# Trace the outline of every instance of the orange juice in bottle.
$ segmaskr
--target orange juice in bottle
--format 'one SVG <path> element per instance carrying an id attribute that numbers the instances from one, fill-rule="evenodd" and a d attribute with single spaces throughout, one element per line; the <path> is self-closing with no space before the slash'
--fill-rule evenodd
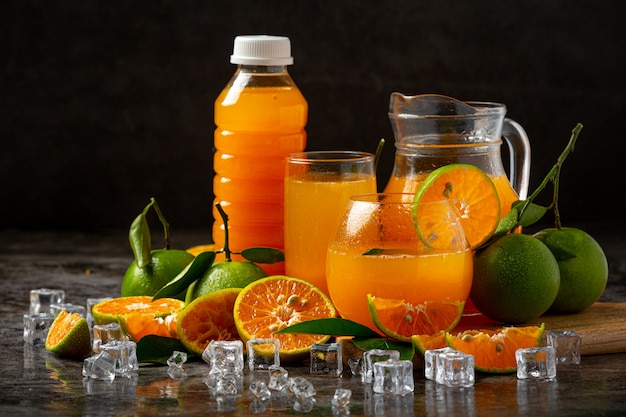
<path id="1" fill-rule="evenodd" d="M 214 202 L 220 204 L 228 216 L 230 250 L 236 251 L 255 246 L 267 246 L 283 250 L 283 215 L 285 158 L 289 153 L 302 151 L 306 145 L 307 102 L 287 71 L 287 66 L 293 63 L 290 41 L 285 37 L 260 35 L 258 36 L 236 36 L 231 63 L 237 64 L 237 70 L 215 102 L 214 168 L 215 174 L 213 186 Z M 213 240 L 218 250 L 224 243 L 224 223 L 214 206 Z M 259 264 L 270 274 L 284 274 L 284 264 Z"/>

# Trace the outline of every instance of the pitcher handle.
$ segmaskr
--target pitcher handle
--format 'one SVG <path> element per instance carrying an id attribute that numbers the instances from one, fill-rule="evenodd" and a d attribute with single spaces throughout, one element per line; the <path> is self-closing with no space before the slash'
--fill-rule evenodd
<path id="1" fill-rule="evenodd" d="M 505 118 L 503 126 L 502 134 L 508 146 L 510 157 L 510 182 L 517 194 L 520 200 L 526 199 L 528 193 L 530 173 L 530 166 L 531 158 L 530 143 L 527 134 L 520 124 L 509 118 Z"/>

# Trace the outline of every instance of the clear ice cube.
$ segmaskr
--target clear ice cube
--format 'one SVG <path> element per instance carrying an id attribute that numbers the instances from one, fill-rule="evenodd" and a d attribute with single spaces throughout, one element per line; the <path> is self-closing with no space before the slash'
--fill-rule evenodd
<path id="1" fill-rule="evenodd" d="M 243 342 L 240 340 L 229 341 L 217 340 L 212 340 L 202 354 L 203 359 L 211 364 L 212 371 L 216 372 L 218 371 L 224 374 L 242 374 L 244 366 L 243 349 Z"/>
<path id="2" fill-rule="evenodd" d="M 70 313 L 78 313 L 81 317 L 86 318 L 86 310 L 84 306 L 70 303 L 56 303 L 50 305 L 50 311 L 52 315 L 56 317 L 60 312 L 64 310 Z"/>
<path id="3" fill-rule="evenodd" d="M 336 376 L 341 376 L 343 371 L 342 347 L 339 343 L 316 344 L 318 343 L 312 345 L 310 352 L 310 373 L 313 375 Z"/>
<path id="4" fill-rule="evenodd" d="M 86 319 L 90 328 L 94 328 L 95 323 L 92 310 L 95 305 L 98 304 L 103 301 L 110 299 L 112 297 L 103 297 L 99 298 L 87 298 L 86 303 Z"/>
<path id="5" fill-rule="evenodd" d="M 312 411 L 316 403 L 315 397 L 305 397 L 303 398 L 299 398 L 295 400 L 292 406 L 295 412 L 302 413 L 308 413 Z"/>
<path id="6" fill-rule="evenodd" d="M 544 379 L 548 380 L 556 378 L 556 358 L 555 349 L 550 346 L 545 347 L 525 348 L 516 350 L 515 354 L 517 365 L 517 377 L 520 379 Z"/>
<path id="7" fill-rule="evenodd" d="M 274 365 L 280 365 L 280 358 L 279 354 L 280 348 L 280 342 L 278 339 L 270 338 L 253 338 L 247 342 L 247 346 L 248 366 L 250 371 L 259 370 L 264 370 Z"/>
<path id="8" fill-rule="evenodd" d="M 284 391 L 289 388 L 290 382 L 288 375 L 288 371 L 284 368 L 280 366 L 276 365 L 271 365 L 268 370 L 269 376 L 269 381 L 268 386 L 271 390 L 280 391 Z"/>
<path id="9" fill-rule="evenodd" d="M 183 369 L 184 362 L 185 363 L 186 363 L 188 356 L 186 352 L 177 351 L 173 351 L 169 358 L 167 359 L 166 364 L 171 367 L 180 368 L 178 369 Z"/>
<path id="10" fill-rule="evenodd" d="M 107 323 L 109 324 L 94 325 L 92 331 L 92 348 L 95 353 L 100 352 L 100 346 L 104 344 L 108 343 L 112 341 L 121 341 L 126 339 L 118 323 Z"/>
<path id="11" fill-rule="evenodd" d="M 249 386 L 249 390 L 252 395 L 256 398 L 264 399 L 265 398 L 270 398 L 271 392 L 266 383 L 262 381 L 252 381 Z"/>
<path id="12" fill-rule="evenodd" d="M 60 304 L 65 302 L 65 291 L 60 289 L 39 288 L 30 291 L 30 303 L 29 314 L 50 313 L 50 308 L 51 304 Z"/>
<path id="13" fill-rule="evenodd" d="M 47 312 L 43 313 L 29 314 L 24 314 L 23 319 L 23 338 L 24 342 L 34 346 L 45 346 L 45 342 L 47 337 L 48 332 L 54 320 L 54 316 Z"/>
<path id="14" fill-rule="evenodd" d="M 84 359 L 82 371 L 83 376 L 90 379 L 109 380 L 113 380 L 115 377 L 117 359 L 106 351 L 101 352 Z"/>
<path id="15" fill-rule="evenodd" d="M 413 365 L 411 361 L 405 360 L 400 360 L 391 359 L 384 361 L 378 361 L 373 364 L 374 370 L 373 392 L 382 394 L 405 395 L 414 391 L 414 386 Z"/>
<path id="16" fill-rule="evenodd" d="M 474 385 L 475 378 L 474 361 L 474 356 L 455 350 L 444 352 L 440 352 L 436 357 L 435 382 L 451 387 L 470 387 Z"/>
<path id="17" fill-rule="evenodd" d="M 424 374 L 426 379 L 435 381 L 436 375 L 437 357 L 439 354 L 452 351 L 453 349 L 449 347 L 438 349 L 427 350 L 424 355 Z"/>
<path id="18" fill-rule="evenodd" d="M 116 363 L 115 372 L 118 374 L 125 374 L 139 369 L 139 365 L 136 350 L 136 343 L 132 341 L 122 340 L 113 340 L 99 346 L 100 350 L 108 353 L 116 359 Z"/>
<path id="19" fill-rule="evenodd" d="M 290 384 L 289 388 L 296 398 L 301 400 L 308 397 L 312 397 L 316 395 L 316 390 L 313 385 L 310 381 L 303 377 L 297 376 L 299 377 L 290 378 Z"/>
<path id="20" fill-rule="evenodd" d="M 569 364 L 580 365 L 581 359 L 580 347 L 582 342 L 582 336 L 574 331 L 568 330 L 563 331 L 549 331 L 547 335 L 547 345 L 553 347 L 555 351 L 557 365 L 560 364 Z"/>
<path id="21" fill-rule="evenodd" d="M 364 383 L 373 383 L 373 369 L 374 363 L 381 361 L 385 361 L 390 359 L 399 360 L 400 356 L 399 351 L 393 350 L 372 349 L 364 352 L 362 360 L 361 378 Z"/>
<path id="22" fill-rule="evenodd" d="M 353 357 L 348 359 L 348 365 L 353 376 L 359 376 L 361 373 L 361 367 L 362 357 Z"/>
<path id="23" fill-rule="evenodd" d="M 345 407 L 349 405 L 352 393 L 353 392 L 349 389 L 337 388 L 334 393 L 333 397 L 331 401 L 331 404 L 338 407 Z"/>

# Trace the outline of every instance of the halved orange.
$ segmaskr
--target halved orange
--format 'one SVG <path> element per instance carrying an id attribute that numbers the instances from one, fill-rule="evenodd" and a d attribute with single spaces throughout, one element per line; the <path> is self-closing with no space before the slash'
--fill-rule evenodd
<path id="1" fill-rule="evenodd" d="M 49 330 L 45 343 L 46 349 L 61 356 L 79 358 L 88 356 L 92 348 L 90 330 L 87 321 L 77 313 L 70 313 L 63 309 L 56 317 Z"/>
<path id="2" fill-rule="evenodd" d="M 201 355 L 211 340 L 238 340 L 239 336 L 233 318 L 233 310 L 236 298 L 241 289 L 237 288 L 226 288 L 196 298 L 179 313 L 177 321 L 178 337 L 185 347 L 196 354 Z"/>
<path id="3" fill-rule="evenodd" d="M 454 335 L 447 333 L 446 338 L 447 344 L 452 348 L 474 356 L 475 368 L 480 371 L 492 373 L 506 373 L 515 372 L 517 368 L 515 353 L 516 349 L 540 346 L 545 328 L 545 322 L 538 326 L 510 327 L 504 327 L 492 330 L 467 330 Z"/>
<path id="4" fill-rule="evenodd" d="M 455 327 L 462 315 L 464 305 L 464 301 L 428 301 L 419 305 L 413 305 L 404 300 L 380 298 L 368 294 L 367 299 L 368 306 L 372 320 L 378 329 L 386 335 L 396 340 L 410 342 L 413 335 L 432 335 L 440 331 L 448 331 Z"/>
<path id="5" fill-rule="evenodd" d="M 315 343 L 326 343 L 331 335 L 295 334 L 273 334 L 288 326 L 313 319 L 330 318 L 336 317 L 336 310 L 329 298 L 317 287 L 303 280 L 279 275 L 258 279 L 241 290 L 236 300 L 233 313 L 236 327 L 240 336 L 244 343 L 254 338 L 277 338 L 280 342 L 280 355 L 281 361 L 290 361 L 303 359 L 308 356 L 311 346 Z"/>
<path id="6" fill-rule="evenodd" d="M 490 177 L 482 170 L 475 166 L 467 164 L 451 164 L 439 168 L 430 173 L 418 188 L 414 200 L 416 204 L 414 211 L 417 232 L 427 246 L 433 246 L 437 243 L 429 237 L 436 236 L 445 245 L 452 237 L 446 237 L 450 228 L 444 227 L 446 220 L 445 213 L 440 213 L 437 208 L 427 204 L 420 204 L 446 199 L 456 209 L 466 237 L 473 250 L 489 239 L 496 229 L 500 218 L 500 202 L 496 188 Z"/>
<path id="7" fill-rule="evenodd" d="M 92 310 L 95 324 L 119 323 L 124 333 L 128 335 L 133 341 L 138 341 L 144 336 L 149 334 L 174 338 L 178 338 L 176 325 L 177 315 L 184 305 L 182 300 L 170 298 L 161 298 L 153 301 L 151 296 L 128 296 L 109 299 L 95 305 Z"/>

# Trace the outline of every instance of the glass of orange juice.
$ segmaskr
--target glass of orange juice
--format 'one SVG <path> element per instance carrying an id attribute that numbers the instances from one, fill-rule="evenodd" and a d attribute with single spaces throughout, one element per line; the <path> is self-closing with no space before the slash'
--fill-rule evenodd
<path id="1" fill-rule="evenodd" d="M 350 196 L 376 192 L 375 157 L 372 153 L 353 151 L 311 151 L 290 154 L 287 159 L 285 180 L 284 233 L 285 272 L 289 276 L 300 278 L 310 282 L 328 294 L 326 282 L 326 253 L 331 234 L 337 220 Z"/>
<path id="2" fill-rule="evenodd" d="M 433 301 L 465 301 L 470 293 L 473 265 L 472 254 L 455 211 L 447 200 L 413 204 L 414 194 L 402 193 L 354 195 L 347 204 L 338 222 L 328 247 L 327 260 L 327 279 L 329 294 L 340 315 L 376 330 L 368 309 L 367 294 L 382 298 L 402 300 L 415 305 Z"/>

